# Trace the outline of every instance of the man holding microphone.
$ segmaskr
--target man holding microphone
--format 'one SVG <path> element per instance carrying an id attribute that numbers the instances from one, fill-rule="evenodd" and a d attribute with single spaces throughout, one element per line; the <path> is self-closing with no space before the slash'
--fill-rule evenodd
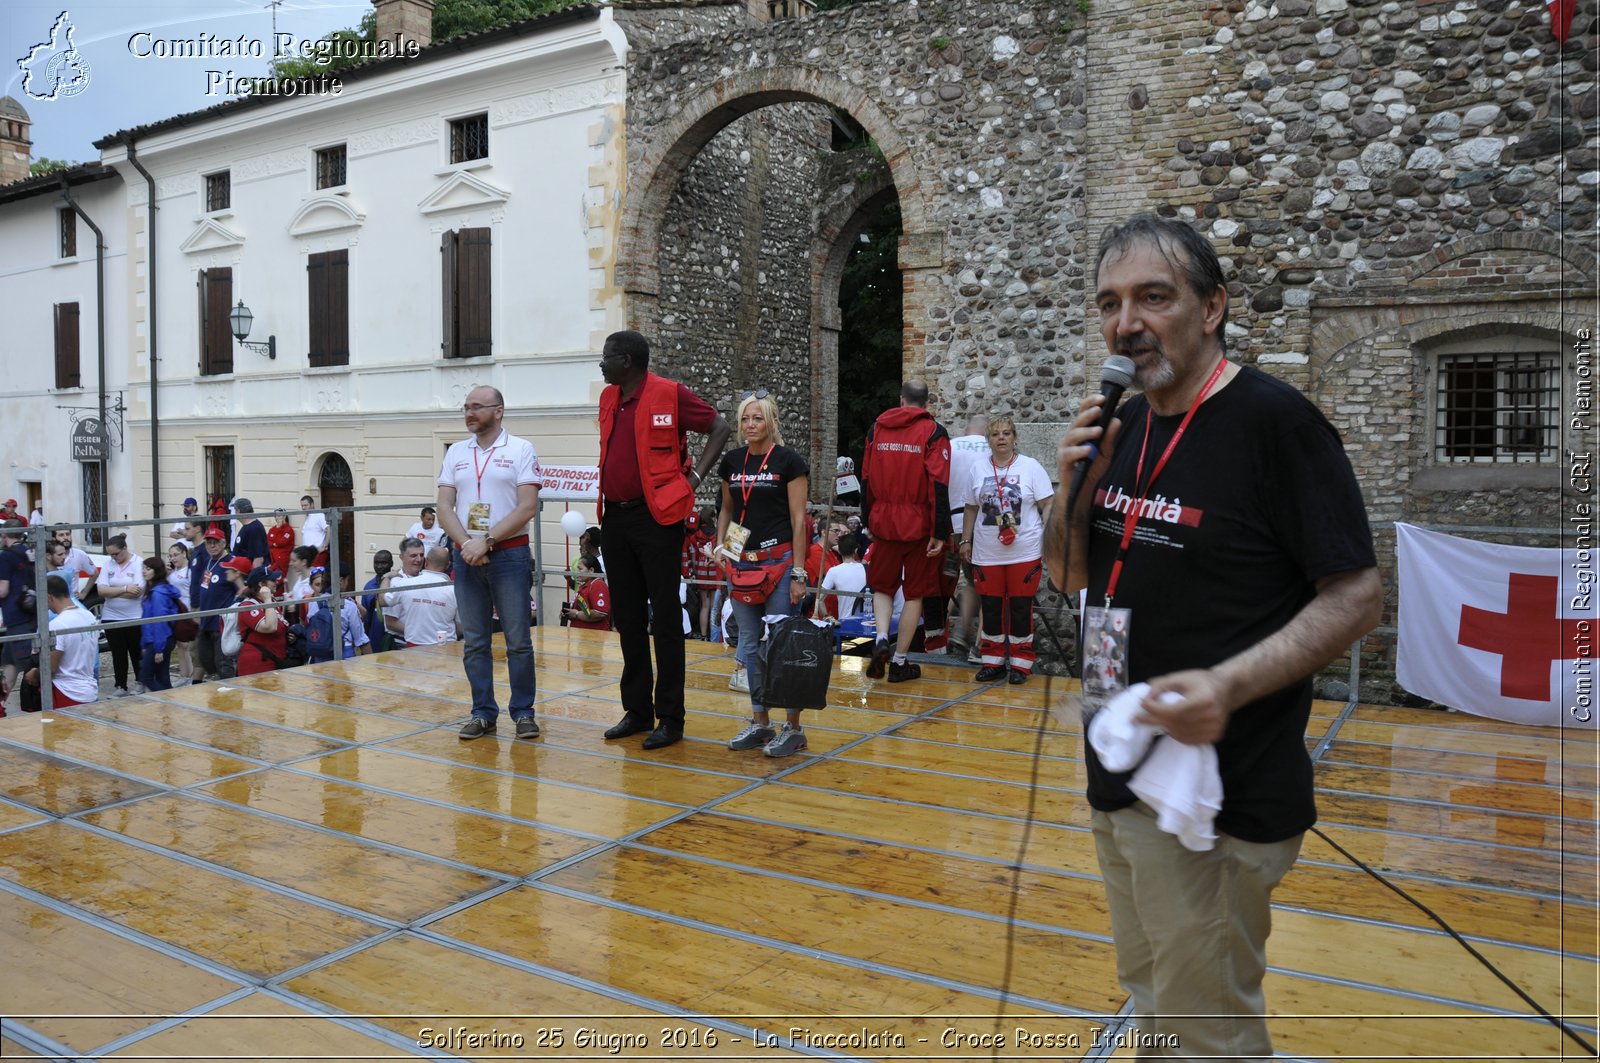
<path id="1" fill-rule="evenodd" d="M 1134 719 L 1165 730 L 1159 741 L 1215 745 L 1223 797 L 1212 849 L 1192 852 L 1158 827 L 1151 809 L 1129 791 L 1129 775 L 1109 772 L 1086 741 L 1087 787 L 1098 857 L 1108 897 L 1120 979 L 1133 996 L 1140 1030 L 1187 1057 L 1270 1058 L 1263 989 L 1271 893 L 1297 857 L 1303 834 L 1315 821 L 1312 767 L 1304 742 L 1311 701 L 1311 676 L 1376 624 L 1383 608 L 1371 537 L 1357 482 L 1336 432 L 1318 410 L 1292 387 L 1225 358 L 1224 333 L 1228 296 L 1219 260 L 1209 241 L 1181 222 L 1141 214 L 1101 236 L 1094 296 L 1108 352 L 1131 358 L 1138 395 L 1103 429 L 1103 395 L 1088 396 L 1059 449 L 1061 484 L 1044 547 L 1053 579 L 1069 591 L 1086 590 L 1085 638 L 1122 640 L 1106 675 L 1084 680 L 1109 695 L 1140 681 L 1150 684 Z M 1068 486 L 1080 462 L 1093 462 L 1069 513 Z"/>

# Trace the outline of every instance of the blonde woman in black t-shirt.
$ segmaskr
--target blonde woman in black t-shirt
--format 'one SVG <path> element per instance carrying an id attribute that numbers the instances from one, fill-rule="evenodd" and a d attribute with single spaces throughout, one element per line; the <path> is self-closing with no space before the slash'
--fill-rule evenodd
<path id="1" fill-rule="evenodd" d="M 766 600 L 753 604 L 732 600 L 739 633 L 736 661 L 746 670 L 752 695 L 752 719 L 728 744 L 734 751 L 761 748 L 768 757 L 788 756 L 806 749 L 799 709 L 786 709 L 787 721 L 775 732 L 766 707 L 756 702 L 754 692 L 760 689 L 762 676 L 758 651 L 765 615 L 791 615 L 806 595 L 806 576 L 802 566 L 807 542 L 805 518 L 809 469 L 802 455 L 782 443 L 776 404 L 764 389 L 745 395 L 738 408 L 738 428 L 746 445 L 724 455 L 718 469 L 723 482 L 716 540 L 720 546 L 737 552 L 738 561 L 729 560 L 731 570 L 747 573 L 760 569 L 770 574 Z"/>

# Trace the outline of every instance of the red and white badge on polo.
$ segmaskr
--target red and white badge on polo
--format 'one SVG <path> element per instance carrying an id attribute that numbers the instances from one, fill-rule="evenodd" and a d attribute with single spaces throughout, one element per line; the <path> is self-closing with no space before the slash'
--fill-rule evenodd
<path id="1" fill-rule="evenodd" d="M 652 415 L 652 427 L 665 427 L 669 428 L 673 426 L 673 415 L 670 413 L 656 413 Z"/>

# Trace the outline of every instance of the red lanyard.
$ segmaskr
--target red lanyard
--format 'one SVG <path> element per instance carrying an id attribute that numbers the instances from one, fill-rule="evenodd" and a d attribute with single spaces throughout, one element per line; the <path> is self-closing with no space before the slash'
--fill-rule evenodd
<path id="1" fill-rule="evenodd" d="M 477 484 L 477 498 L 481 501 L 481 487 L 482 477 L 492 463 L 492 456 L 498 445 L 498 440 L 496 445 L 489 448 L 481 469 L 478 464 L 478 456 L 479 448 L 474 444 L 472 451 L 472 456 Z"/>
<path id="2" fill-rule="evenodd" d="M 754 485 L 748 476 L 748 459 L 750 454 L 747 446 L 745 459 L 742 464 L 741 475 L 742 484 L 741 488 L 742 497 L 741 524 L 748 515 L 748 503 Z M 765 452 L 757 473 L 757 480 L 761 476 L 769 459 L 776 448 L 776 443 Z"/>
<path id="3" fill-rule="evenodd" d="M 1148 405 L 1143 441 L 1135 474 L 1134 488 L 1137 493 L 1124 517 L 1124 529 L 1106 588 L 1106 604 L 1108 608 L 1117 587 L 1126 556 L 1131 544 L 1139 515 L 1153 485 L 1183 436 L 1195 413 L 1219 378 L 1228 363 L 1224 357 L 1219 361 L 1202 389 L 1190 406 L 1173 437 L 1168 443 L 1152 472 L 1149 480 L 1140 492 L 1139 482 L 1142 478 L 1154 412 Z"/>
<path id="4" fill-rule="evenodd" d="M 991 469 L 994 477 L 997 509 L 1009 509 L 1004 489 L 1005 483 L 1001 478 L 1000 471 L 994 463 L 991 452 Z M 1009 473 L 1015 462 L 1014 455 L 1006 468 L 1007 478 L 1009 478 Z"/>

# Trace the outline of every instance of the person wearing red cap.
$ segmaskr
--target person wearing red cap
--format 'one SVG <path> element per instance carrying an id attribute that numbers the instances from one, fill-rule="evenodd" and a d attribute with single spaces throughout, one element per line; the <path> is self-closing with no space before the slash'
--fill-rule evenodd
<path id="1" fill-rule="evenodd" d="M 0 504 L 0 523 L 12 519 L 20 519 L 16 511 L 18 503 L 16 499 L 6 499 L 3 504 Z"/>
<path id="2" fill-rule="evenodd" d="M 227 574 L 231 570 L 225 567 L 229 562 L 242 562 L 243 570 L 238 573 L 242 586 L 242 577 L 251 570 L 248 561 L 234 558 L 227 552 L 225 531 L 213 524 L 205 532 L 203 550 L 197 550 L 191 564 L 191 600 L 194 611 L 225 608 L 233 604 L 237 593 Z M 221 617 L 213 616 L 200 619 L 200 634 L 196 641 L 199 658 L 199 671 L 204 673 L 203 679 L 227 678 L 231 668 L 220 647 L 222 628 Z"/>

